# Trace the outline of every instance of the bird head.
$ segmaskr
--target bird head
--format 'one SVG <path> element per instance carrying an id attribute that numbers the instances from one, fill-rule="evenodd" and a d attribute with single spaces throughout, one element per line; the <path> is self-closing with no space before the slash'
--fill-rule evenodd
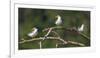
<path id="1" fill-rule="evenodd" d="M 38 28 L 34 27 L 33 26 L 32 30 L 36 30 Z"/>
<path id="2" fill-rule="evenodd" d="M 56 19 L 61 18 L 60 15 L 58 15 L 55 17 Z"/>

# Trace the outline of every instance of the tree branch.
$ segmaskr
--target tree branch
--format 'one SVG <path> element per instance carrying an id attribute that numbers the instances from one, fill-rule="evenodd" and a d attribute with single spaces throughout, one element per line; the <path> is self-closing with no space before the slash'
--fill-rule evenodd
<path id="1" fill-rule="evenodd" d="M 56 44 L 56 48 L 57 48 L 59 44 L 72 44 L 82 46 L 86 46 L 84 44 L 72 41 L 66 41 L 58 37 L 46 37 L 48 38 L 44 40 L 58 40 L 62 42 L 63 43 L 58 43 Z M 42 37 L 38 38 L 34 38 L 29 40 L 25 40 L 18 43 L 20 44 L 33 41 L 41 41 L 39 42 L 40 48 L 41 50 L 42 47 L 41 40 L 45 39 L 43 38 L 45 37 Z"/>
<path id="2" fill-rule="evenodd" d="M 65 27 L 58 26 L 54 26 L 56 27 L 44 28 L 46 29 L 42 30 L 43 32 L 49 30 L 50 28 L 53 29 L 60 29 Z"/>
<path id="3" fill-rule="evenodd" d="M 44 29 L 43 32 L 46 31 L 48 31 L 46 35 L 43 36 L 45 37 L 34 38 L 27 40 L 26 41 L 23 37 L 22 40 L 22 41 L 18 43 L 21 44 L 28 42 L 35 41 L 40 41 L 39 44 L 41 50 L 42 46 L 42 40 L 45 40 L 43 39 L 47 40 L 58 40 L 62 42 L 63 43 L 56 43 L 56 48 L 61 44 L 70 44 L 82 46 L 84 46 L 86 45 L 78 42 L 70 41 L 68 41 L 70 40 L 66 41 L 59 37 L 61 36 L 55 31 L 53 30 L 56 29 L 67 29 L 65 30 L 73 32 L 73 29 L 75 31 L 82 36 L 87 39 L 89 39 L 89 37 L 88 37 L 84 34 L 78 31 L 76 30 L 78 29 L 66 28 L 59 26 L 55 26 L 57 27 L 52 27 Z M 48 37 L 48 36 L 51 32 L 55 34 L 57 36 L 55 37 Z M 45 38 L 46 36 L 46 39 Z"/>
<path id="4" fill-rule="evenodd" d="M 56 48 L 60 45 L 70 44 L 77 45 L 84 47 L 85 45 L 81 43 L 73 41 L 67 41 L 67 43 L 58 43 L 56 44 Z"/>
<path id="5" fill-rule="evenodd" d="M 59 26 L 54 26 L 56 27 L 45 28 L 43 31 L 43 32 L 49 30 L 51 28 L 53 29 L 51 30 L 56 29 L 66 29 L 66 31 L 70 31 L 71 32 L 75 31 L 76 32 L 83 37 L 87 39 L 90 39 L 88 36 L 83 33 L 79 32 L 77 29 L 71 28 L 66 28 Z"/>
<path id="6" fill-rule="evenodd" d="M 52 30 L 52 28 L 50 28 L 45 36 L 46 37 L 49 35 Z"/>
<path id="7" fill-rule="evenodd" d="M 21 44 L 27 42 L 36 41 L 40 41 L 44 39 L 44 37 L 39 37 L 41 38 L 35 38 L 27 40 L 25 40 L 18 43 Z M 48 37 L 44 40 L 58 40 L 64 43 L 67 43 L 67 41 L 65 41 L 59 37 Z"/>
<path id="8" fill-rule="evenodd" d="M 82 46 L 86 46 L 84 44 L 77 42 L 72 41 L 68 41 L 69 44 L 72 44 Z"/>
<path id="9" fill-rule="evenodd" d="M 80 35 L 85 38 L 89 40 L 90 40 L 90 38 L 84 34 L 80 32 L 79 33 Z"/>

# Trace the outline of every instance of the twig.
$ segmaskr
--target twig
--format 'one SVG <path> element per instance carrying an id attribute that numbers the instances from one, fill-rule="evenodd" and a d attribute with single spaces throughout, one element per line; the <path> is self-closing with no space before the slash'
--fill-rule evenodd
<path id="1" fill-rule="evenodd" d="M 45 35 L 43 41 L 47 36 L 48 38 L 48 35 L 52 32 L 58 36 L 60 38 L 59 34 L 55 31 L 53 31 L 53 29 L 58 28 L 63 28 L 61 27 L 50 27 L 52 28 L 47 28 L 46 31 L 48 30 L 47 34 Z M 63 39 L 62 38 L 62 40 L 63 40 Z"/>
<path id="2" fill-rule="evenodd" d="M 46 31 L 49 29 L 49 30 L 45 36 L 43 37 L 46 37 L 52 32 L 56 34 L 60 39 L 59 40 L 65 43 L 67 43 L 67 42 L 60 38 L 59 34 L 55 31 L 52 31 L 53 29 L 58 28 L 64 28 L 60 26 L 56 26 L 58 27 L 53 27 L 46 29 L 43 31 L 47 30 Z M 43 38 L 43 40 L 44 40 L 44 39 Z"/>
<path id="3" fill-rule="evenodd" d="M 89 37 L 84 34 L 80 32 L 78 33 L 83 37 L 87 39 L 91 39 Z"/>
<path id="4" fill-rule="evenodd" d="M 84 44 L 77 42 L 72 41 L 68 41 L 69 44 L 72 44 L 82 46 L 86 46 Z"/>
<path id="5" fill-rule="evenodd" d="M 56 46 L 57 49 L 60 44 L 62 45 L 67 44 L 69 43 L 67 43 L 57 43 Z"/>
<path id="6" fill-rule="evenodd" d="M 42 42 L 40 40 L 39 44 L 41 50 L 42 47 Z"/>
<path id="7" fill-rule="evenodd" d="M 84 47 L 85 45 L 81 43 L 73 41 L 67 41 L 67 43 L 57 43 L 56 46 L 57 49 L 59 45 L 63 45 L 68 44 L 78 45 Z"/>
<path id="8" fill-rule="evenodd" d="M 56 49 L 58 46 L 58 44 L 56 44 Z"/>
<path id="9" fill-rule="evenodd" d="M 69 43 L 68 42 L 62 39 L 58 39 L 61 41 L 65 44 Z"/>
<path id="10" fill-rule="evenodd" d="M 49 35 L 52 30 L 52 29 L 51 27 L 45 36 L 46 37 Z"/>
<path id="11" fill-rule="evenodd" d="M 65 27 L 58 26 L 54 26 L 56 27 L 44 28 L 46 29 L 42 30 L 43 32 L 49 30 L 50 28 L 55 29 L 60 29 Z"/>
<path id="12" fill-rule="evenodd" d="M 57 37 L 61 37 L 60 36 L 56 31 L 52 31 L 52 33 L 54 33 Z"/>
<path id="13" fill-rule="evenodd" d="M 82 46 L 86 46 L 84 44 L 72 41 L 66 41 L 59 37 L 61 36 L 55 31 L 52 29 L 61 29 L 65 27 L 58 26 L 57 27 L 53 27 L 44 29 L 43 32 L 46 31 L 48 31 L 46 35 L 44 35 L 44 37 L 35 38 L 27 40 L 26 41 L 23 37 L 22 40 L 22 41 L 18 43 L 20 44 L 33 41 L 41 41 L 39 42 L 40 50 L 42 47 L 42 41 L 40 40 L 45 40 L 43 39 L 47 40 L 58 40 L 62 42 L 63 43 L 56 43 L 56 49 L 59 45 L 60 44 L 72 44 Z M 56 35 L 58 36 L 56 37 L 48 37 L 48 35 L 52 32 Z M 77 32 L 81 35 L 87 39 L 89 39 L 89 37 L 88 37 L 82 33 L 78 32 L 79 31 L 75 30 Z M 69 29 L 64 28 L 68 31 L 72 31 L 73 33 L 72 29 L 67 28 Z M 46 36 L 46 39 L 45 38 Z"/>
<path id="14" fill-rule="evenodd" d="M 26 39 L 23 38 L 20 40 L 24 41 Z"/>
<path id="15" fill-rule="evenodd" d="M 59 26 L 55 26 L 57 27 L 50 27 L 53 29 L 51 30 L 56 29 L 66 29 L 66 30 L 71 32 L 75 31 L 81 35 L 83 37 L 87 39 L 91 39 L 89 37 L 84 34 L 80 32 L 76 29 L 74 28 L 75 29 L 71 28 L 66 28 Z M 50 29 L 51 28 L 47 28 L 42 31 L 46 31 Z"/>

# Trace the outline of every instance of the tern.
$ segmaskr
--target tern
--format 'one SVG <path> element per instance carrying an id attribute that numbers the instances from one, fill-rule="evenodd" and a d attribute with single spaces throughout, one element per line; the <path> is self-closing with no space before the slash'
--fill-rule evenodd
<path id="1" fill-rule="evenodd" d="M 84 24 L 82 24 L 81 27 L 78 28 L 78 31 L 82 32 L 84 28 Z"/>
<path id="2" fill-rule="evenodd" d="M 38 29 L 34 27 L 32 30 L 33 31 L 29 33 L 28 36 L 31 37 L 35 37 L 38 33 Z"/>
<path id="3" fill-rule="evenodd" d="M 57 17 L 57 19 L 55 23 L 57 25 L 61 25 L 62 23 L 61 16 L 59 15 L 55 16 Z"/>

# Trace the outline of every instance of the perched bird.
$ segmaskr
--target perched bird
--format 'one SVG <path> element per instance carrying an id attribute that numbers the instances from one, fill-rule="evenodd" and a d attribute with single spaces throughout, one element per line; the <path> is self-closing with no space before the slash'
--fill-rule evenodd
<path id="1" fill-rule="evenodd" d="M 78 28 L 78 31 L 81 31 L 79 32 L 83 31 L 84 27 L 84 24 L 82 24 L 81 27 Z"/>
<path id="2" fill-rule="evenodd" d="M 55 16 L 57 17 L 57 19 L 55 23 L 57 25 L 61 25 L 62 23 L 61 16 L 59 15 Z"/>
<path id="3" fill-rule="evenodd" d="M 37 28 L 33 28 L 32 30 L 33 31 L 29 33 L 28 36 L 31 37 L 35 37 L 38 33 L 38 29 Z"/>

